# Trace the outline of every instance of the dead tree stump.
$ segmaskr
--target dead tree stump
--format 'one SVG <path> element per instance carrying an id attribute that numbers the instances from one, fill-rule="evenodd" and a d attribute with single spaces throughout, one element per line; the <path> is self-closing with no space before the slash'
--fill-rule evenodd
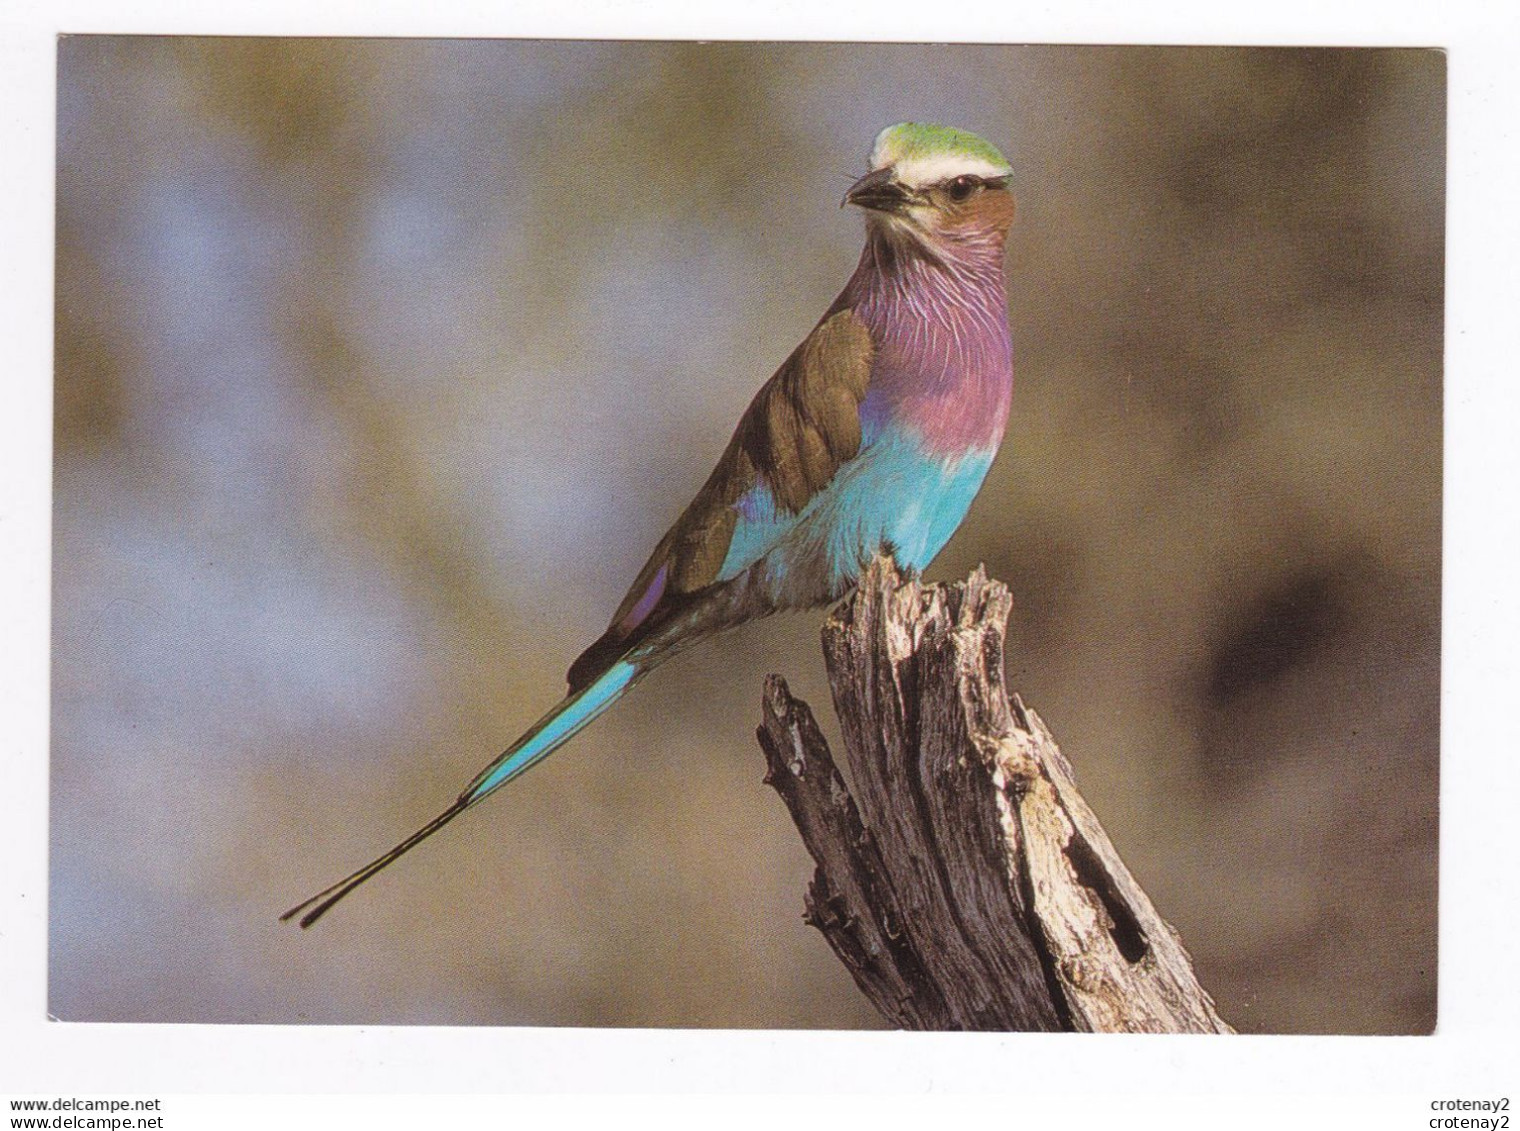
<path id="1" fill-rule="evenodd" d="M 891 1024 L 910 1029 L 1035 1030 L 1114 1032 L 1231 1032 L 1194 976 L 1190 957 L 1127 870 L 1074 783 L 1071 769 L 1039 717 L 1004 689 L 1004 642 L 1011 601 L 1008 590 L 979 569 L 961 584 L 928 586 L 902 577 L 888 558 L 879 557 L 823 629 L 824 652 L 853 788 L 846 785 L 810 710 L 774 675 L 767 679 L 759 737 L 769 763 L 768 782 L 780 793 L 818 866 L 805 900 L 806 920 L 820 930 L 868 998 Z"/>

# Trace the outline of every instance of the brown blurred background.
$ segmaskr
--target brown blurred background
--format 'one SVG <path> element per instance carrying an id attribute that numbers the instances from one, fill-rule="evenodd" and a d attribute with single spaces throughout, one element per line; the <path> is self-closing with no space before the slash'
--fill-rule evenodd
<path id="1" fill-rule="evenodd" d="M 836 207 L 877 129 L 901 119 L 938 120 L 981 132 L 1013 161 L 1020 212 L 1008 259 L 1018 372 L 1013 425 L 986 489 L 930 576 L 953 577 L 984 560 L 1016 593 L 1008 679 L 1054 728 L 1116 845 L 1190 948 L 1226 1019 L 1251 1031 L 1425 1032 L 1435 1023 L 1445 64 L 1433 51 L 965 47 L 87 38 L 60 41 L 59 94 L 51 1011 L 67 1020 L 867 1027 L 880 1024 L 800 910 L 811 866 L 763 772 L 754 734 L 762 675 L 775 669 L 825 709 L 816 613 L 755 625 L 672 662 L 595 729 L 302 934 L 275 916 L 423 822 L 561 693 L 564 668 L 601 629 L 635 569 L 712 465 L 749 398 L 833 298 L 859 254 L 860 218 Z"/>

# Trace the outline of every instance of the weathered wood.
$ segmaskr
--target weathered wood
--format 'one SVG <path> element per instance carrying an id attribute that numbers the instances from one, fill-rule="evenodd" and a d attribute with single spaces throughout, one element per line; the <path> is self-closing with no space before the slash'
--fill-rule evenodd
<path id="1" fill-rule="evenodd" d="M 781 795 L 818 866 L 805 899 L 806 920 L 819 929 L 876 1008 L 894 1026 L 921 1029 L 1231 1032 L 1195 979 L 1186 950 L 1129 873 L 1073 781 L 1072 770 L 1039 717 L 1004 690 L 1003 661 L 1010 593 L 979 569 L 961 584 L 928 586 L 903 578 L 886 557 L 879 558 L 824 627 L 824 649 L 853 789 L 847 786 L 807 705 L 791 695 L 779 675 L 767 679 L 759 737 L 769 764 L 767 779 Z"/>

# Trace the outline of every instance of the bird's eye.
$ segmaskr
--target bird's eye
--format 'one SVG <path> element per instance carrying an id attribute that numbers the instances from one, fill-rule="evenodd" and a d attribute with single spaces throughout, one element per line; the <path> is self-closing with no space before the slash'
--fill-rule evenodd
<path id="1" fill-rule="evenodd" d="M 981 186 L 981 182 L 978 178 L 967 175 L 962 175 L 951 181 L 947 187 L 947 191 L 951 200 L 958 203 L 963 202 L 972 196 Z"/>

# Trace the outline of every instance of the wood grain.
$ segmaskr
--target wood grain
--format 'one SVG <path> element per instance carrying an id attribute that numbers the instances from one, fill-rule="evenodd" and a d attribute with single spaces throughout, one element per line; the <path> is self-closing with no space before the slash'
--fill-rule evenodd
<path id="1" fill-rule="evenodd" d="M 841 773 L 807 704 L 791 696 L 781 676 L 767 679 L 759 737 L 768 761 L 767 781 L 779 792 L 818 867 L 805 898 L 806 920 L 819 929 L 883 1018 L 904 1029 L 1232 1033 L 1198 982 L 1180 940 L 1135 882 L 1076 786 L 1071 768 L 1041 719 L 1004 688 L 1004 645 L 1011 600 L 1007 588 L 978 570 L 962 583 L 927 586 L 899 574 L 889 558 L 879 557 L 823 629 L 824 653 L 846 752 Z"/>

